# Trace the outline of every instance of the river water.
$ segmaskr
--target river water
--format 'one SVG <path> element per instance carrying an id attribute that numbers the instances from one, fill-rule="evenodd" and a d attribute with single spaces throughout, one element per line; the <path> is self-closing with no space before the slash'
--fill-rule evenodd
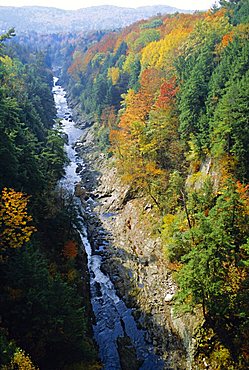
<path id="1" fill-rule="evenodd" d="M 82 228 L 79 232 L 88 257 L 88 267 L 90 274 L 91 300 L 94 314 L 96 319 L 93 328 L 94 336 L 99 348 L 99 355 L 103 365 L 103 370 L 115 370 L 122 369 L 118 349 L 117 340 L 121 337 L 129 337 L 133 347 L 135 349 L 137 359 L 141 362 L 140 370 L 162 370 L 164 366 L 163 362 L 159 357 L 154 354 L 153 347 L 145 341 L 145 331 L 138 329 L 137 325 L 132 314 L 132 309 L 126 307 L 125 303 L 119 298 L 109 277 L 101 271 L 102 257 L 92 253 L 92 249 L 89 241 L 87 237 L 87 232 L 82 219 Z M 74 145 L 82 134 L 82 130 L 76 127 L 71 117 L 72 113 L 68 106 L 66 98 L 66 93 L 64 89 L 58 85 L 58 78 L 54 77 L 54 86 L 53 88 L 54 98 L 57 110 L 57 117 L 61 119 L 61 128 L 68 138 L 68 141 L 65 147 L 70 163 L 65 169 L 65 176 L 60 182 L 61 186 L 72 192 L 76 183 L 80 182 L 80 177 L 76 172 L 77 164 L 83 161 L 77 155 Z M 129 367 L 134 370 L 134 363 Z M 79 218 L 81 214 L 81 210 L 79 208 Z M 74 202 L 78 202 L 77 198 Z"/>

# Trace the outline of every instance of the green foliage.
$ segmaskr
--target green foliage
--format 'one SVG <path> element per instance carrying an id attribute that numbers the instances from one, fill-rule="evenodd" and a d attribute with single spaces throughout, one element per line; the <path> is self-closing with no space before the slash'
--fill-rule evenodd
<path id="1" fill-rule="evenodd" d="M 146 30 L 142 31 L 140 35 L 136 40 L 133 46 L 133 50 L 136 52 L 140 50 L 144 47 L 149 43 L 153 41 L 156 41 L 160 39 L 160 32 L 154 29 L 144 29 Z"/>
<path id="2" fill-rule="evenodd" d="M 41 164 L 44 170 L 44 173 L 50 173 L 51 179 L 55 181 L 63 175 L 64 171 L 63 167 L 66 162 L 66 155 L 64 151 L 64 140 L 62 136 L 60 131 L 53 129 L 53 130 L 47 130 L 46 144 L 44 148 L 41 152 Z"/>
<path id="3" fill-rule="evenodd" d="M 88 296 L 84 302 L 82 296 L 82 283 L 80 269 L 82 262 L 78 253 L 77 237 L 75 230 L 77 219 L 72 199 L 67 200 L 54 191 L 56 184 L 63 173 L 66 160 L 64 149 L 64 140 L 59 130 L 52 129 L 56 112 L 52 92 L 53 81 L 51 72 L 45 64 L 44 54 L 31 52 L 29 48 L 12 45 L 8 56 L 1 42 L 13 34 L 11 32 L 0 37 L 0 78 L 1 82 L 0 93 L 0 190 L 4 189 L 2 193 L 1 222 L 1 248 L 4 253 L 0 260 L 1 274 L 1 295 L 0 362 L 4 369 L 35 369 L 28 354 L 32 355 L 32 360 L 42 368 L 51 368 L 61 370 L 67 366 L 80 365 L 87 368 L 89 363 L 95 363 L 97 355 L 91 338 L 90 319 L 84 310 L 90 312 Z M 69 258 L 63 252 L 66 244 L 70 239 L 75 247 L 73 260 Z M 31 194 L 29 212 L 26 213 L 27 198 L 18 190 Z M 35 228 L 29 225 L 32 216 L 38 232 L 32 236 L 32 241 L 26 246 Z M 19 253 L 12 248 L 20 247 Z M 15 189 L 7 192 L 6 187 Z"/>
<path id="4" fill-rule="evenodd" d="M 223 24 L 223 28 L 216 27 L 205 20 L 198 24 L 194 33 L 190 35 L 189 46 L 186 42 L 186 47 L 185 56 L 181 55 L 177 61 L 179 78 L 182 79 L 179 96 L 180 124 L 180 130 L 184 139 L 188 140 L 193 133 L 196 136 L 200 149 L 209 146 L 208 127 L 208 122 L 206 116 L 206 102 L 209 90 L 209 82 L 213 72 L 217 64 L 217 60 L 215 57 L 215 49 L 218 43 L 229 27 L 226 21 L 221 19 Z M 192 38 L 196 32 L 200 33 L 198 39 L 201 33 L 205 37 L 192 47 Z"/>
<path id="5" fill-rule="evenodd" d="M 15 36 L 15 32 L 14 28 L 9 29 L 5 34 L 0 35 L 0 51 L 2 50 L 3 46 L 2 42 Z"/>
<path id="6" fill-rule="evenodd" d="M 82 305 L 82 301 L 73 288 L 63 281 L 59 274 L 51 276 L 48 269 L 48 263 L 40 253 L 33 248 L 30 247 L 15 254 L 14 254 L 5 269 L 4 282 L 5 280 L 4 299 L 4 304 L 1 308 L 5 325 L 7 325 L 10 335 L 18 338 L 18 343 L 22 348 L 26 349 L 42 368 L 50 366 L 56 369 L 62 369 L 66 364 L 70 364 L 73 361 L 77 362 L 84 359 L 91 359 L 90 346 L 85 340 L 86 326 L 86 322 Z M 21 320 L 19 316 L 21 312 Z"/>
<path id="7" fill-rule="evenodd" d="M 65 157 L 62 151 L 63 143 L 60 142 L 61 151 L 53 161 L 54 166 L 57 158 L 57 170 L 49 171 L 48 166 L 43 166 L 41 152 L 41 147 L 43 147 L 43 152 L 49 151 L 54 155 L 55 145 L 51 148 L 48 129 L 52 127 L 55 110 L 53 98 L 51 90 L 52 84 L 52 75 L 44 66 L 43 56 L 39 55 L 30 57 L 29 65 L 24 65 L 17 59 L 12 59 L 6 55 L 0 58 L 0 71 L 2 83 L 0 93 L 0 136 L 1 140 L 0 159 L 1 172 L 0 179 L 0 187 L 8 186 L 17 189 L 21 189 L 30 194 L 41 192 L 50 176 L 53 182 L 58 178 L 58 174 L 62 172 Z M 58 136 L 57 142 L 59 139 L 59 134 L 53 134 Z"/>
<path id="8" fill-rule="evenodd" d="M 0 334 L 0 364 L 3 365 L 8 365 L 6 364 L 10 363 L 11 359 L 13 356 L 16 348 L 16 344 L 12 341 L 9 341 L 6 334 L 5 330 L 2 328 L 1 327 Z"/>
<path id="9" fill-rule="evenodd" d="M 249 5 L 247 0 L 220 0 L 220 4 L 226 9 L 231 22 L 236 25 L 236 24 L 240 23 L 244 23 L 248 22 L 249 18 Z"/>
<path id="10" fill-rule="evenodd" d="M 111 151 L 116 159 L 117 167 L 124 181 L 130 184 L 135 194 L 142 194 L 151 199 L 162 215 L 162 238 L 167 258 L 175 264 L 179 286 L 176 304 L 180 310 L 190 310 L 195 311 L 196 307 L 202 307 L 207 326 L 213 327 L 216 345 L 211 355 L 213 363 L 222 369 L 221 362 L 232 369 L 235 363 L 241 369 L 245 369 L 248 355 L 248 269 L 248 187 L 236 181 L 247 182 L 249 173 L 248 90 L 249 45 L 248 40 L 248 0 L 234 1 L 221 1 L 221 8 L 215 7 L 210 13 L 168 16 L 161 19 L 154 18 L 147 22 L 140 22 L 117 33 L 110 34 L 81 55 L 81 60 L 75 60 L 70 68 L 73 78 L 70 83 L 76 102 L 80 93 L 80 102 L 86 113 L 96 118 L 99 124 L 96 135 L 102 150 L 109 145 L 107 135 L 110 130 Z M 110 109 L 116 117 L 109 122 Z M 234 179 L 225 182 L 226 177 Z"/>
<path id="11" fill-rule="evenodd" d="M 163 23 L 162 19 L 153 19 L 152 21 L 148 23 L 142 24 L 141 29 L 153 28 L 157 28 L 161 26 Z"/>
<path id="12" fill-rule="evenodd" d="M 248 103 L 249 89 L 249 74 L 248 72 L 239 80 L 237 80 L 227 88 L 226 93 L 222 98 L 217 106 L 214 116 L 212 140 L 213 144 L 213 154 L 219 156 L 225 153 L 230 154 L 236 158 L 236 170 L 235 170 L 237 177 L 243 180 L 248 180 L 249 169 L 248 165 L 249 161 L 249 123 L 248 119 L 249 115 L 249 107 Z"/>
<path id="13" fill-rule="evenodd" d="M 245 297 L 248 292 L 248 269 L 245 264 L 248 259 L 248 239 L 249 235 L 248 220 L 248 200 L 247 189 L 239 184 L 237 186 L 230 180 L 225 183 L 219 195 L 212 199 L 211 195 L 206 198 L 207 192 L 193 192 L 187 201 L 188 217 L 190 221 L 190 227 L 184 231 L 177 241 L 181 245 L 187 245 L 186 251 L 181 259 L 183 265 L 177 276 L 179 288 L 176 298 L 176 306 L 181 310 L 194 308 L 199 303 L 202 307 L 204 316 L 219 335 L 221 339 L 230 349 L 231 353 L 237 356 L 240 351 L 238 347 L 238 341 L 243 341 L 243 337 L 247 335 L 245 329 L 248 325 L 249 306 Z M 174 249 L 178 250 L 176 244 Z"/>

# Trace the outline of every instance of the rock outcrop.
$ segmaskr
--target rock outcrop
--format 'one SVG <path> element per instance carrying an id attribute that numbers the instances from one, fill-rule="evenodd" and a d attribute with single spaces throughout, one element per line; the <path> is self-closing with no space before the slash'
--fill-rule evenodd
<path id="1" fill-rule="evenodd" d="M 192 335 L 196 324 L 191 317 L 175 317 L 173 313 L 173 298 L 177 288 L 172 276 L 172 272 L 167 267 L 162 248 L 160 236 L 156 227 L 157 217 L 154 207 L 147 199 L 139 197 L 135 198 L 131 193 L 129 187 L 122 184 L 115 169 L 107 159 L 100 155 L 94 144 L 94 137 L 92 133 L 92 129 L 88 129 L 82 139 L 82 143 L 77 148 L 79 155 L 83 157 L 87 170 L 81 170 L 82 184 L 91 195 L 85 206 L 85 216 L 88 227 L 88 233 L 95 253 L 99 253 L 103 256 L 104 262 L 102 266 L 103 271 L 109 275 L 115 286 L 119 295 L 124 299 L 127 305 L 133 308 L 134 316 L 141 327 L 147 330 L 147 341 L 152 344 L 158 354 L 164 358 L 167 369 L 191 369 L 191 361 Z"/>

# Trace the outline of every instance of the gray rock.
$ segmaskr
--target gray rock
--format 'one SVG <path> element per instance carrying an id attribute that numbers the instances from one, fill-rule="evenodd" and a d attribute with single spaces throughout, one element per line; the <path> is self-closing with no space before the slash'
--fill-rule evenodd
<path id="1" fill-rule="evenodd" d="M 77 197 L 84 198 L 86 195 L 86 189 L 79 183 L 78 182 L 75 186 L 75 190 L 74 195 Z"/>

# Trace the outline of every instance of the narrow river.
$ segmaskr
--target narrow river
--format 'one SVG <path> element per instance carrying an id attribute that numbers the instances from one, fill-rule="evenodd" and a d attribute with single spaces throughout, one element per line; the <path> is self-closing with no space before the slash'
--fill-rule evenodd
<path id="1" fill-rule="evenodd" d="M 114 287 L 109 277 L 101 271 L 102 256 L 91 253 L 93 252 L 89 241 L 87 237 L 87 232 L 82 219 L 82 230 L 79 230 L 84 247 L 88 257 L 88 268 L 90 273 L 91 301 L 96 322 L 93 328 L 95 339 L 99 347 L 99 354 L 105 370 L 115 370 L 122 369 L 119 355 L 117 342 L 118 338 L 128 337 L 132 345 L 136 352 L 136 356 L 140 364 L 140 370 L 160 370 L 164 368 L 164 364 L 162 360 L 154 354 L 153 346 L 147 343 L 144 338 L 146 333 L 138 328 L 132 314 L 132 309 L 127 308 L 125 304 L 117 295 Z M 60 182 L 61 186 L 72 192 L 76 183 L 80 182 L 80 177 L 76 172 L 77 164 L 82 162 L 74 149 L 74 145 L 82 134 L 82 130 L 76 127 L 71 118 L 71 112 L 67 103 L 65 90 L 57 84 L 59 79 L 54 76 L 54 85 L 53 90 L 55 102 L 57 110 L 57 117 L 61 119 L 63 132 L 68 136 L 68 142 L 65 146 L 70 163 L 65 169 L 66 173 L 64 177 Z M 134 364 L 131 364 L 130 369 L 135 369 Z M 79 217 L 82 214 L 79 208 Z"/>

